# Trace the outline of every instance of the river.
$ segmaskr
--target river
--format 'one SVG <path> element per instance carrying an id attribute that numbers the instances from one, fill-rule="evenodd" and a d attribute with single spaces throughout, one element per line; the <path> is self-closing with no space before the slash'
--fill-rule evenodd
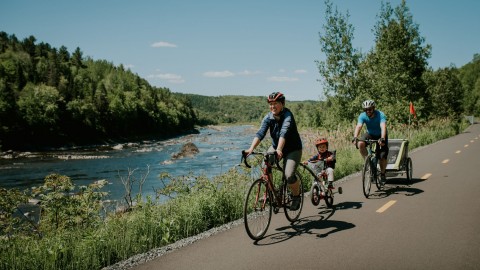
<path id="1" fill-rule="evenodd" d="M 65 149 L 42 152 L 15 153 L 15 158 L 5 154 L 0 160 L 0 187 L 27 189 L 42 184 L 46 175 L 56 173 L 70 177 L 76 186 L 87 185 L 95 181 L 105 179 L 110 183 L 102 189 L 109 192 L 108 198 L 112 200 L 120 200 L 125 194 L 121 178 L 127 178 L 129 171 L 136 169 L 133 176 L 138 182 L 147 172 L 149 166 L 149 172 L 143 185 L 143 195 L 154 195 L 154 189 L 162 187 L 159 177 L 160 173 L 167 173 L 173 176 L 182 176 L 191 173 L 195 175 L 206 175 L 210 177 L 224 173 L 240 162 L 241 150 L 248 148 L 256 130 L 251 126 L 245 125 L 241 126 L 220 126 L 199 128 L 199 134 L 192 134 L 161 141 L 149 141 L 101 146 L 93 148 Z M 184 144 L 190 142 L 194 143 L 200 152 L 192 157 L 186 157 L 179 159 L 172 159 L 172 155 L 178 153 Z"/>

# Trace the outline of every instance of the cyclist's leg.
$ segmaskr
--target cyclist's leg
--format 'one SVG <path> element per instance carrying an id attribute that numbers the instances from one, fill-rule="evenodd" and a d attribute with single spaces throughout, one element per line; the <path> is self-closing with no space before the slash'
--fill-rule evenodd
<path id="1" fill-rule="evenodd" d="M 388 134 L 386 137 L 385 143 L 384 147 L 383 145 L 379 151 L 379 155 L 377 157 L 379 161 L 381 172 L 384 176 L 387 164 L 387 159 L 389 151 L 388 142 Z"/>
<path id="2" fill-rule="evenodd" d="M 334 169 L 330 167 L 329 167 L 326 169 L 328 184 L 330 188 L 330 184 L 331 186 L 334 180 Z"/>
<path id="3" fill-rule="evenodd" d="M 299 186 L 298 179 L 296 179 L 295 173 L 299 163 L 300 163 L 302 155 L 302 150 L 299 150 L 291 152 L 285 157 L 284 164 L 284 169 L 287 182 L 292 190 L 294 196 L 300 195 L 299 194 Z"/>
<path id="4" fill-rule="evenodd" d="M 301 200 L 300 195 L 300 181 L 302 180 L 296 178 L 295 173 L 299 163 L 300 163 L 302 154 L 302 150 L 298 150 L 288 153 L 284 158 L 284 166 L 285 176 L 290 189 L 291 189 L 293 197 L 291 208 L 293 210 L 297 210 L 300 206 Z"/>
<path id="5" fill-rule="evenodd" d="M 365 144 L 364 140 L 369 139 L 371 139 L 371 135 L 366 132 L 367 133 L 363 133 L 360 137 L 358 143 L 359 151 L 362 156 L 364 160 L 368 154 L 366 147 L 366 142 Z"/>

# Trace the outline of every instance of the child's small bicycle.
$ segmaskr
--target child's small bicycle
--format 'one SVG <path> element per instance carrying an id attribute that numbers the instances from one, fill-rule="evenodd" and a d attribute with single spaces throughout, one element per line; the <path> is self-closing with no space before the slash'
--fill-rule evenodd
<path id="1" fill-rule="evenodd" d="M 323 198 L 328 208 L 333 208 L 335 189 L 334 185 L 326 185 L 327 181 L 326 164 L 326 160 L 322 159 L 314 162 L 309 161 L 306 166 L 304 163 L 300 164 L 300 169 L 302 169 L 312 176 L 313 180 L 309 196 L 310 194 L 311 201 L 314 206 L 318 206 Z M 338 187 L 338 193 L 341 194 L 343 193 L 342 187 Z"/>

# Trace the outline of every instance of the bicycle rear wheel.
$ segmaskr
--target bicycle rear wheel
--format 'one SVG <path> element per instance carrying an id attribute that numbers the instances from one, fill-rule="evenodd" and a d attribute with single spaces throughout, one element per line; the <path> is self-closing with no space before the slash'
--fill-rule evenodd
<path id="1" fill-rule="evenodd" d="M 267 231 L 271 221 L 272 211 L 272 202 L 273 198 L 265 180 L 261 179 L 256 179 L 252 184 L 246 196 L 244 207 L 244 223 L 246 231 L 249 237 L 254 240 L 258 240 L 264 237 Z"/>
<path id="2" fill-rule="evenodd" d="M 297 181 L 299 181 L 299 185 L 300 205 L 298 209 L 294 210 L 290 209 L 290 206 L 293 198 L 293 194 L 291 189 L 287 183 L 286 184 L 286 180 L 283 185 L 283 193 L 285 197 L 283 198 L 284 204 L 284 210 L 286 218 L 291 222 L 295 222 L 299 217 L 301 213 L 303 207 L 304 199 L 304 195 L 303 182 L 301 177 L 297 171 L 296 173 Z"/>
<path id="3" fill-rule="evenodd" d="M 379 166 L 377 169 L 377 166 L 378 160 L 376 160 L 372 163 L 373 165 L 371 166 L 375 168 L 375 171 L 373 171 L 374 175 L 375 183 L 378 190 L 381 191 L 385 185 L 385 182 L 382 181 L 381 176 L 381 172 Z"/>
<path id="4" fill-rule="evenodd" d="M 365 197 L 368 198 L 370 193 L 373 172 L 371 168 L 371 159 L 368 155 L 366 159 L 365 158 L 364 168 L 363 166 L 362 176 L 363 192 Z"/>

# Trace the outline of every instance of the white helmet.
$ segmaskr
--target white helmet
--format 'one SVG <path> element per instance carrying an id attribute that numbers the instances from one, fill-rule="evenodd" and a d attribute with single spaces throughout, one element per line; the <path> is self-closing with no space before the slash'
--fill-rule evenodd
<path id="1" fill-rule="evenodd" d="M 375 107 L 375 102 L 372 100 L 365 100 L 362 104 L 363 109 L 372 108 L 370 107 Z"/>

